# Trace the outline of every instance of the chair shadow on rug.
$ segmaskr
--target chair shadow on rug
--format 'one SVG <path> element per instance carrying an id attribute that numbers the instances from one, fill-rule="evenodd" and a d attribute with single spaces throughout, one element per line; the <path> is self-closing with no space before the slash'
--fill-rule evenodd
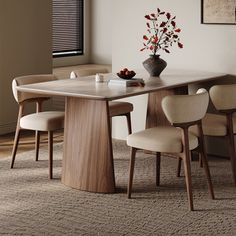
<path id="1" fill-rule="evenodd" d="M 37 166 L 37 170 L 40 170 L 38 171 L 45 169 L 45 173 L 46 172 L 48 168 L 48 160 L 44 159 L 39 159 L 36 165 L 35 164 L 33 160 L 32 161 L 27 159 L 28 160 L 23 160 L 20 158 L 19 157 L 18 164 L 18 165 L 13 168 L 16 170 L 32 170 L 32 173 L 35 173 L 36 169 L 35 169 Z M 57 169 L 58 167 L 60 170 L 60 172 L 56 171 L 55 172 L 55 175 L 53 176 L 53 180 L 60 180 L 61 178 L 61 173 L 62 160 L 53 160 L 53 165 L 55 170 Z M 42 172 L 41 171 L 40 176 L 41 174 L 43 178 L 45 175 L 46 174 Z"/>

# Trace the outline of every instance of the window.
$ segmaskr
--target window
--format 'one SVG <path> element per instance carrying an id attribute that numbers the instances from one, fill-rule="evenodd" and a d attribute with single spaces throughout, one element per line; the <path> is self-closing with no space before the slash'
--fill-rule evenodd
<path id="1" fill-rule="evenodd" d="M 60 57 L 65 56 L 82 55 L 83 53 L 83 10 L 84 0 L 53 0 L 53 53 L 53 57 Z"/>

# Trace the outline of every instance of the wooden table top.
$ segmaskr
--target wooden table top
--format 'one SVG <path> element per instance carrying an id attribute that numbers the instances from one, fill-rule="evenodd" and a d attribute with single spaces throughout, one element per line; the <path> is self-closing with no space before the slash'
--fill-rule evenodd
<path id="1" fill-rule="evenodd" d="M 104 74 L 105 82 L 99 83 L 95 83 L 95 76 L 82 77 L 78 79 L 73 79 L 59 80 L 41 83 L 32 84 L 20 86 L 17 87 L 18 90 L 24 92 L 36 93 L 48 95 L 66 96 L 73 97 L 79 97 L 88 99 L 105 100 L 113 100 L 132 96 L 139 95 L 164 89 L 167 89 L 179 87 L 195 83 L 204 82 L 228 76 L 222 73 L 205 72 L 199 71 L 177 70 L 165 70 L 160 77 L 150 77 L 145 70 L 137 71 L 135 78 L 143 78 L 145 81 L 145 87 L 127 87 L 119 85 L 112 85 L 108 83 L 109 79 L 117 78 L 117 76 L 113 74 Z"/>

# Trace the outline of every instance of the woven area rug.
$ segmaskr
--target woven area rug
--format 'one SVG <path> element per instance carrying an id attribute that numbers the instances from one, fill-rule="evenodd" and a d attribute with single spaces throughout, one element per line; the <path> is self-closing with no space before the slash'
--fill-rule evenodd
<path id="1" fill-rule="evenodd" d="M 126 196 L 126 188 L 128 177 L 129 149 L 123 141 L 114 141 L 114 152 L 117 194 L 96 194 L 75 190 L 65 186 L 60 182 L 62 151 L 62 143 L 54 146 L 54 180 L 48 180 L 47 156 L 47 149 L 40 150 L 40 161 L 35 163 L 33 151 L 20 154 L 16 157 L 15 168 L 9 170 L 10 158 L 4 158 L 0 160 L 0 234 L 7 235 L 236 235 L 236 189 L 232 185 L 230 164 L 229 160 L 213 159 L 209 161 L 215 192 L 216 200 L 211 200 L 207 192 L 206 181 L 203 170 L 198 166 L 198 162 L 192 162 L 192 171 L 195 212 L 189 212 L 184 180 L 183 176 L 179 178 L 175 177 L 177 163 L 175 159 L 167 157 L 162 157 L 161 170 L 161 186 L 157 188 L 155 184 L 155 157 L 139 152 L 136 160 L 134 182 L 132 199 L 128 200 Z"/>

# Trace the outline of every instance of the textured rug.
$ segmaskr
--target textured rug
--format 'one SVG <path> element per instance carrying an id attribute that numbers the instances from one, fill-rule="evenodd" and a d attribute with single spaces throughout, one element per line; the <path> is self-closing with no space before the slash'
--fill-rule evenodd
<path id="1" fill-rule="evenodd" d="M 216 200 L 211 200 L 207 192 L 206 181 L 203 170 L 198 166 L 198 162 L 192 162 L 192 171 L 195 212 L 189 212 L 184 180 L 183 176 L 179 178 L 175 177 L 176 159 L 163 157 L 161 165 L 161 186 L 157 188 L 155 184 L 155 157 L 139 152 L 136 161 L 133 191 L 133 198 L 128 200 L 126 196 L 126 187 L 128 178 L 129 148 L 121 141 L 114 141 L 114 152 L 117 194 L 97 194 L 74 190 L 60 183 L 62 151 L 62 144 L 54 146 L 54 180 L 48 180 L 47 156 L 47 149 L 41 149 L 39 162 L 34 162 L 34 151 L 19 154 L 16 158 L 15 169 L 9 170 L 10 158 L 4 158 L 0 160 L 0 234 L 7 235 L 236 235 L 236 189 L 232 185 L 230 164 L 229 160 L 213 159 L 209 161 L 216 196 Z"/>

